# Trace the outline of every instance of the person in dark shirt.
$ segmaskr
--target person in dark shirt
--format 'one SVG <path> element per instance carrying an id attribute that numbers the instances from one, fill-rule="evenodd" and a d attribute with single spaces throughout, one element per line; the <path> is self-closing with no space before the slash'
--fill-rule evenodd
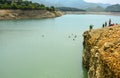
<path id="1" fill-rule="evenodd" d="M 103 23 L 102 27 L 104 28 L 105 26 Z"/>
<path id="2" fill-rule="evenodd" d="M 109 26 L 111 26 L 111 19 L 109 19 Z"/>
<path id="3" fill-rule="evenodd" d="M 107 22 L 105 22 L 105 28 L 107 26 Z"/>

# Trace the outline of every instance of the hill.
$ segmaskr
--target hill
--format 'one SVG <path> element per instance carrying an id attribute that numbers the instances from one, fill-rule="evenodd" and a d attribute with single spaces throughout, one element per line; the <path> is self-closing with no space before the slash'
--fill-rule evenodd
<path id="1" fill-rule="evenodd" d="M 42 10 L 55 11 L 55 7 L 54 6 L 48 7 L 43 4 L 41 4 L 34 2 L 30 1 L 16 0 L 17 1 L 13 0 L 0 0 L 0 9 L 15 9 L 28 10 Z"/>
<path id="2" fill-rule="evenodd" d="M 0 0 L 0 20 L 13 19 L 22 19 L 37 18 L 49 18 L 61 16 L 62 14 L 61 12 L 57 11 L 56 10 L 54 6 L 48 7 L 43 4 L 35 3 L 31 1 L 26 1 L 18 0 L 14 1 L 16 0 Z"/>
<path id="3" fill-rule="evenodd" d="M 43 3 L 48 6 L 53 6 L 51 5 L 58 7 L 70 7 L 82 9 L 91 8 L 95 7 L 100 6 L 104 8 L 105 8 L 111 4 L 107 4 L 95 3 L 90 3 L 86 2 L 83 0 L 33 0 L 40 3 Z"/>
<path id="4" fill-rule="evenodd" d="M 116 4 L 114 5 L 108 6 L 106 9 L 106 11 L 111 12 L 120 12 L 120 4 Z"/>
<path id="5" fill-rule="evenodd" d="M 96 7 L 90 8 L 85 9 L 88 11 L 93 12 L 104 12 L 105 10 L 103 7 L 99 6 Z"/>
<path id="6" fill-rule="evenodd" d="M 87 10 L 75 8 L 67 7 L 58 7 L 55 9 L 62 11 L 83 11 L 81 12 L 85 11 L 84 12 Z"/>

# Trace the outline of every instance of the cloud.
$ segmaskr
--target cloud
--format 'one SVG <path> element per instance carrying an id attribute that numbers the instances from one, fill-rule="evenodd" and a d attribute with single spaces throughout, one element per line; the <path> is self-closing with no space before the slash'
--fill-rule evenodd
<path id="1" fill-rule="evenodd" d="M 99 3 L 103 3 L 116 4 L 120 4 L 120 0 L 83 0 L 87 2 Z"/>

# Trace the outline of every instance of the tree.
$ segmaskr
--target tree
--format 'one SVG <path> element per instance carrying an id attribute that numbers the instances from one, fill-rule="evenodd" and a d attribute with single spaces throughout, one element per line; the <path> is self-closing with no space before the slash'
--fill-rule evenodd
<path id="1" fill-rule="evenodd" d="M 94 25 L 90 25 L 89 27 L 90 31 L 92 30 Z"/>
<path id="2" fill-rule="evenodd" d="M 12 9 L 18 9 L 18 7 L 16 3 L 15 2 L 11 4 L 13 5 L 11 5 Z"/>
<path id="3" fill-rule="evenodd" d="M 55 7 L 53 6 L 51 6 L 51 10 L 54 11 L 55 11 Z"/>
<path id="4" fill-rule="evenodd" d="M 15 0 L 0 0 L 0 9 L 17 9 L 28 10 L 32 10 L 30 9 L 35 10 L 42 10 L 55 11 L 55 7 L 54 6 L 48 7 L 47 8 L 44 4 L 34 3 L 31 1 Z"/>

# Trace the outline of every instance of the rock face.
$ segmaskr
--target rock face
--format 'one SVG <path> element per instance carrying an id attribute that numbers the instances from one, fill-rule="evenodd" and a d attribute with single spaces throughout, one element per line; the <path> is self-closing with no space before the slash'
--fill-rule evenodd
<path id="1" fill-rule="evenodd" d="M 83 41 L 84 48 L 83 63 L 84 67 L 88 69 L 88 78 L 120 78 L 120 25 L 118 25 L 116 26 L 108 27 L 100 29 L 97 29 L 89 31 L 84 32 L 83 37 L 84 35 L 84 43 Z"/>
<path id="2" fill-rule="evenodd" d="M 52 12 L 45 10 L 0 10 L 0 20 L 9 19 L 23 19 L 36 18 L 49 18 L 58 17 L 62 15 L 62 13 L 58 11 L 52 11 Z"/>

